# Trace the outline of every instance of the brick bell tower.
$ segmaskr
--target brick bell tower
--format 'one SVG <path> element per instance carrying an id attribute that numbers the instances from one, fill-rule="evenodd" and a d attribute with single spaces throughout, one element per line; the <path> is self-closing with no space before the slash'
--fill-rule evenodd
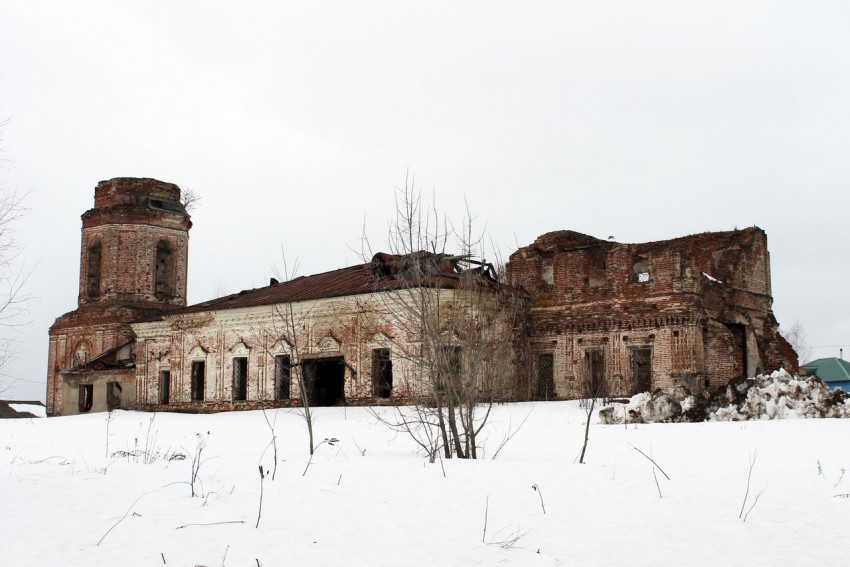
<path id="1" fill-rule="evenodd" d="M 163 313 L 186 305 L 188 242 L 191 219 L 181 202 L 181 191 L 177 185 L 147 178 L 115 178 L 99 182 L 95 189 L 94 207 L 83 214 L 78 308 L 58 318 L 50 329 L 47 393 L 47 415 L 64 415 L 108 410 L 134 403 L 136 398 L 134 372 L 135 342 L 130 323 L 155 318 Z"/>

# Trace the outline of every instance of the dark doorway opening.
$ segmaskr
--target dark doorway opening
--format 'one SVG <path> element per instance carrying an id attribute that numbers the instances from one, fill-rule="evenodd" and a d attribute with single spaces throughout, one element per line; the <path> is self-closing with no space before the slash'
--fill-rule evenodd
<path id="1" fill-rule="evenodd" d="M 372 350 L 372 364 L 373 394 L 375 397 L 385 399 L 390 398 L 393 384 L 392 366 L 392 362 L 390 358 L 390 350 L 386 347 Z"/>
<path id="2" fill-rule="evenodd" d="M 80 413 L 88 412 L 91 410 L 93 401 L 93 385 L 89 384 L 87 385 L 80 385 L 79 390 L 78 409 Z"/>
<path id="3" fill-rule="evenodd" d="M 308 395 L 308 402 L 311 407 L 324 406 L 333 406 L 344 405 L 344 378 L 345 366 L 343 357 L 336 357 L 332 358 L 305 360 L 302 364 Z"/>
<path id="4" fill-rule="evenodd" d="M 191 368 L 191 401 L 196 402 L 204 400 L 205 376 L 205 361 L 193 361 Z"/>
<path id="5" fill-rule="evenodd" d="M 122 388 L 120 382 L 107 382 L 107 407 L 109 411 L 121 408 Z"/>
<path id="6" fill-rule="evenodd" d="M 726 323 L 725 325 L 732 336 L 732 363 L 733 367 L 732 378 L 747 378 L 747 359 L 746 336 L 746 327 L 741 324 L 734 324 Z"/>
<path id="7" fill-rule="evenodd" d="M 540 354 L 537 358 L 537 380 L 536 385 L 535 398 L 539 400 L 549 400 L 555 398 L 554 375 L 554 360 L 552 354 Z"/>
<path id="8" fill-rule="evenodd" d="M 168 405 L 170 401 L 170 371 L 160 371 L 159 392 L 159 401 L 161 405 Z"/>
<path id="9" fill-rule="evenodd" d="M 602 350 L 590 350 L 585 352 L 585 384 L 586 390 L 583 394 L 588 398 L 604 397 L 606 395 L 605 388 L 605 365 L 604 354 Z"/>
<path id="10" fill-rule="evenodd" d="M 651 358 L 651 348 L 636 348 L 631 350 L 631 360 L 632 382 L 633 389 L 632 394 L 636 394 L 651 391 L 651 379 L 652 375 Z"/>

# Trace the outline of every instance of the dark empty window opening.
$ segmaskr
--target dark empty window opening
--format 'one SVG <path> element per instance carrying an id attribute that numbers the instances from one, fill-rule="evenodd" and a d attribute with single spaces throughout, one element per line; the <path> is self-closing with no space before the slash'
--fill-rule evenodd
<path id="1" fill-rule="evenodd" d="M 390 350 L 387 348 L 372 349 L 372 367 L 373 389 L 373 396 L 385 399 L 390 398 L 393 384 L 392 361 L 390 357 Z"/>
<path id="2" fill-rule="evenodd" d="M 122 385 L 118 382 L 108 382 L 106 391 L 107 395 L 107 407 L 109 411 L 121 408 L 122 390 Z"/>
<path id="3" fill-rule="evenodd" d="M 584 280 L 587 287 L 594 288 L 601 287 L 607 284 L 607 263 L 605 250 L 599 248 L 589 251 L 588 266 L 588 277 Z"/>
<path id="4" fill-rule="evenodd" d="M 642 283 L 648 282 L 650 279 L 649 261 L 645 258 L 639 257 L 635 257 L 633 260 L 633 268 L 635 276 L 637 282 Z"/>
<path id="5" fill-rule="evenodd" d="M 448 387 L 456 387 L 460 378 L 461 370 L 461 347 L 457 346 L 445 346 L 441 348 L 441 355 L 439 358 L 437 372 L 437 392 L 444 393 Z"/>
<path id="6" fill-rule="evenodd" d="M 291 363 L 291 359 L 289 355 L 277 355 L 275 358 L 275 396 L 277 400 L 290 400 Z"/>
<path id="7" fill-rule="evenodd" d="M 205 379 L 205 361 L 193 361 L 191 368 L 191 401 L 196 402 L 204 401 Z"/>
<path id="8" fill-rule="evenodd" d="M 101 244 L 100 240 L 96 240 L 88 247 L 87 272 L 86 292 L 89 297 L 96 297 L 100 295 L 101 272 Z"/>
<path id="9" fill-rule="evenodd" d="M 553 354 L 540 354 L 537 358 L 537 376 L 535 398 L 539 400 L 549 400 L 555 398 L 554 371 L 554 359 Z"/>
<path id="10" fill-rule="evenodd" d="M 247 357 L 235 357 L 233 360 L 233 401 L 243 401 L 247 400 Z"/>
<path id="11" fill-rule="evenodd" d="M 158 297 L 169 297 L 173 295 L 173 255 L 171 245 L 167 240 L 160 240 L 157 245 L 156 252 L 155 279 L 155 295 Z"/>
<path id="12" fill-rule="evenodd" d="M 302 364 L 302 370 L 307 391 L 307 399 L 310 406 L 333 406 L 344 405 L 345 401 L 344 394 L 344 381 L 345 363 L 342 357 L 305 360 Z"/>
<path id="13" fill-rule="evenodd" d="M 165 197 L 156 196 L 149 198 L 148 203 L 149 208 L 156 210 L 160 210 L 168 212 L 186 214 L 185 206 L 181 203 Z"/>
<path id="14" fill-rule="evenodd" d="M 93 400 L 93 385 L 89 384 L 79 385 L 78 411 L 81 413 L 89 412 L 92 408 Z"/>
<path id="15" fill-rule="evenodd" d="M 159 381 L 159 403 L 162 405 L 168 405 L 170 401 L 170 371 L 164 370 L 160 372 Z"/>

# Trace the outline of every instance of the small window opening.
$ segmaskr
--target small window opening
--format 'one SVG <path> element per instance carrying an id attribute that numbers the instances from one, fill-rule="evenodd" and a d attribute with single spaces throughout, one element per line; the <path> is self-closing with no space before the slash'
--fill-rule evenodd
<path id="1" fill-rule="evenodd" d="M 247 357 L 235 357 L 233 360 L 233 401 L 243 401 L 247 400 Z"/>
<path id="2" fill-rule="evenodd" d="M 553 354 L 542 354 L 537 356 L 537 377 L 535 397 L 540 400 L 549 400 L 555 398 L 554 373 L 554 358 Z"/>
<path id="3" fill-rule="evenodd" d="M 95 240 L 89 247 L 88 251 L 86 292 L 89 297 L 97 297 L 100 293 L 101 271 L 101 244 L 100 240 Z"/>
<path id="4" fill-rule="evenodd" d="M 159 403 L 162 405 L 168 405 L 170 401 L 170 371 L 164 370 L 160 372 L 159 381 Z"/>
<path id="5" fill-rule="evenodd" d="M 649 262 L 646 258 L 638 257 L 633 258 L 633 268 L 637 282 L 642 283 L 648 282 L 650 278 Z"/>
<path id="6" fill-rule="evenodd" d="M 386 347 L 372 350 L 372 367 L 373 389 L 373 396 L 384 399 L 390 398 L 393 384 L 392 363 L 390 356 L 390 350 Z"/>
<path id="7" fill-rule="evenodd" d="M 88 412 L 92 409 L 93 399 L 93 385 L 89 384 L 79 385 L 78 409 L 80 413 L 84 413 Z"/>
<path id="8" fill-rule="evenodd" d="M 193 361 L 191 369 L 191 401 L 195 402 L 204 401 L 205 379 L 205 361 Z"/>
<path id="9" fill-rule="evenodd" d="M 291 359 L 289 355 L 277 355 L 275 358 L 275 396 L 277 400 L 290 400 Z"/>
<path id="10" fill-rule="evenodd" d="M 155 277 L 155 295 L 158 297 L 169 297 L 173 295 L 173 257 L 171 245 L 167 240 L 160 240 L 157 245 L 156 254 Z"/>

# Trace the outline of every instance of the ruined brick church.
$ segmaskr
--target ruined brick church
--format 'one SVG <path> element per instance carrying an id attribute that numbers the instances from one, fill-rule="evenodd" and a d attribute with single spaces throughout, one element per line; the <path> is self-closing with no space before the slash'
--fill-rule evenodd
<path id="1" fill-rule="evenodd" d="M 303 398 L 312 405 L 407 403 L 421 386 L 416 369 L 400 354 L 421 348 L 421 339 L 399 324 L 397 289 L 426 285 L 401 277 L 412 270 L 428 273 L 427 286 L 445 297 L 456 318 L 471 317 L 502 335 L 513 384 L 504 390 L 503 399 L 566 399 L 594 395 L 623 396 L 681 384 L 690 390 L 713 389 L 737 378 L 782 367 L 796 371 L 797 355 L 780 334 L 772 310 L 770 263 L 765 232 L 757 228 L 693 235 L 662 242 L 623 244 L 570 231 L 550 232 L 511 254 L 502 283 L 491 265 L 461 256 L 420 252 L 401 257 L 379 253 L 368 263 L 264 286 L 189 306 L 186 300 L 189 231 L 192 225 L 177 185 L 145 178 L 118 178 L 98 183 L 93 208 L 83 214 L 78 308 L 58 318 L 49 331 L 47 406 L 49 416 L 129 408 L 169 411 L 218 411 L 299 404 Z M 520 319 L 507 321 L 496 307 L 508 293 L 520 303 Z M 494 299 L 471 308 L 461 282 L 474 277 L 477 294 Z M 307 376 L 305 393 L 291 377 L 296 370 Z M 290 315 L 290 329 L 280 329 L 280 314 Z M 450 352 L 459 359 L 465 355 L 459 345 Z"/>

